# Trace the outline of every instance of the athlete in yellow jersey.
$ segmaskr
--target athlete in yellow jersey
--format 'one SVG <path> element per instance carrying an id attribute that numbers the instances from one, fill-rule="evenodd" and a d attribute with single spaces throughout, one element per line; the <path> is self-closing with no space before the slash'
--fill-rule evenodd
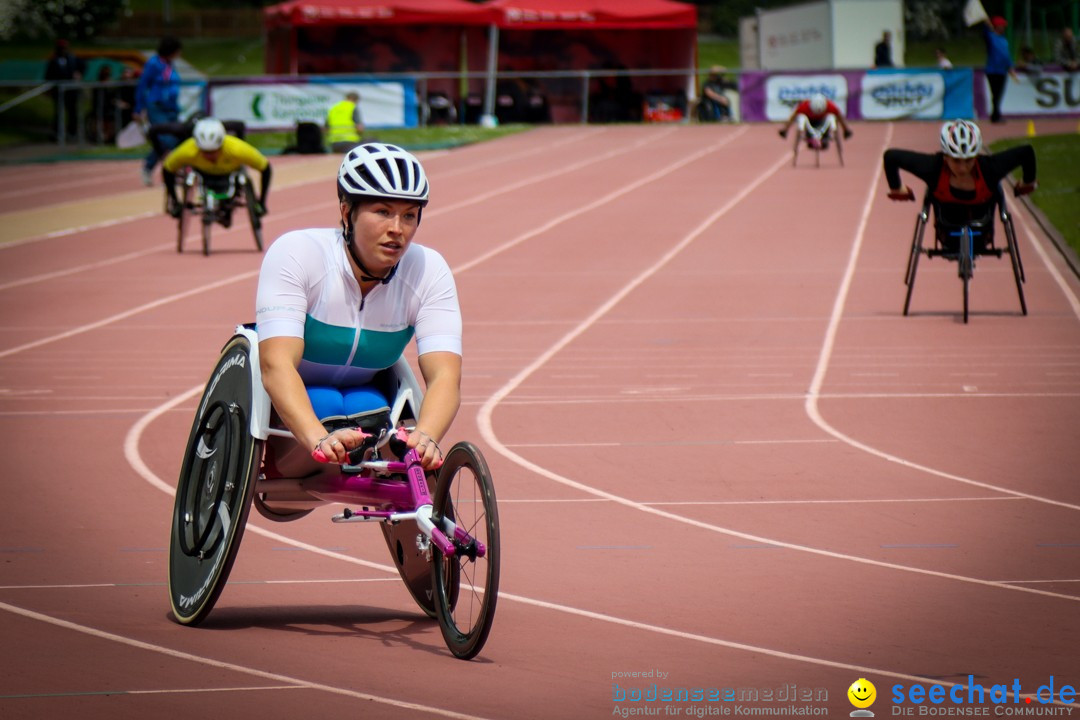
<path id="1" fill-rule="evenodd" d="M 191 167 L 201 174 L 208 186 L 213 188 L 227 184 L 230 175 L 246 166 L 261 172 L 261 176 L 258 215 L 265 214 L 267 197 L 272 171 L 267 158 L 255 148 L 242 139 L 226 134 L 224 124 L 219 120 L 212 118 L 203 118 L 195 124 L 191 137 L 183 142 L 167 156 L 163 163 L 163 177 L 168 196 L 169 213 L 175 217 L 179 216 L 181 208 L 175 187 L 175 172 L 184 167 Z"/>

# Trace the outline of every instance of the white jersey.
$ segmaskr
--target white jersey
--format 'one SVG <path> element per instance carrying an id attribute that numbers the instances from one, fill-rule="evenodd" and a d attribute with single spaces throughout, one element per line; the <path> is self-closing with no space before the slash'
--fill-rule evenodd
<path id="1" fill-rule="evenodd" d="M 299 371 L 306 385 L 356 386 L 367 383 L 380 370 L 390 367 L 399 358 L 415 333 L 418 355 L 442 350 L 462 355 L 462 324 L 454 279 L 447 263 L 438 252 L 414 243 L 409 246 L 389 283 L 377 285 L 363 298 L 351 267 L 341 231 L 327 228 L 295 231 L 283 235 L 269 247 L 260 270 L 256 304 L 257 332 L 260 340 L 282 336 L 303 338 L 304 349 Z"/>

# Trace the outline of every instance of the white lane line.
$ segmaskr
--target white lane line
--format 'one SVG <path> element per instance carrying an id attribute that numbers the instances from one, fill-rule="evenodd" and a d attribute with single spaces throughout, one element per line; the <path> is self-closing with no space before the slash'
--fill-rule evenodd
<path id="1" fill-rule="evenodd" d="M 525 469 L 555 482 L 594 496 L 605 498 L 625 506 L 712 532 L 839 560 L 1009 591 L 1025 592 L 1078 602 L 1080 598 L 1046 591 L 1011 586 L 975 578 L 892 563 L 791 543 L 782 542 L 704 522 L 672 513 L 578 482 L 539 465 L 518 454 L 502 443 L 495 432 L 492 420 L 495 408 L 508 396 L 563 349 L 593 326 L 631 292 L 655 274 L 711 225 L 789 162 L 789 155 L 785 155 L 768 170 L 758 177 L 725 205 L 711 215 L 687 235 L 650 268 L 631 280 L 597 309 L 520 371 L 490 397 L 477 412 L 477 423 L 480 434 L 493 450 Z M 879 170 L 875 165 L 871 194 L 876 187 Z M 888 145 L 892 128 L 891 124 L 881 151 Z M 849 272 L 845 277 L 845 289 L 850 283 L 850 261 Z M 835 337 L 835 328 L 830 326 L 831 335 Z M 1001 491 L 1009 494 L 1024 495 L 1011 491 Z"/>
<path id="2" fill-rule="evenodd" d="M 154 246 L 141 250 L 109 258 L 92 263 L 76 266 L 61 270 L 26 277 L 0 285 L 0 291 L 6 290 L 21 286 L 50 280 L 68 275 L 108 266 L 147 255 L 160 252 L 174 246 L 170 243 Z"/>
<path id="3" fill-rule="evenodd" d="M 258 275 L 259 270 L 253 270 L 210 283 L 179 293 L 167 296 L 100 320 L 70 329 L 70 330 L 0 351 L 0 359 L 23 351 L 88 332 L 111 324 L 135 315 L 181 299 L 193 296 L 238 282 Z"/>
<path id="4" fill-rule="evenodd" d="M 295 686 L 377 703 L 413 711 L 462 720 L 484 720 L 480 717 L 438 708 L 305 680 L 278 673 L 274 673 L 181 651 L 141 641 L 47 615 L 0 601 L 0 609 L 16 615 L 93 637 L 181 660 L 288 684 Z"/>
<path id="5" fill-rule="evenodd" d="M 924 683 L 925 678 L 872 667 L 843 663 L 725 640 L 718 638 L 635 621 L 527 597 L 500 590 L 499 598 L 560 613 L 567 614 L 656 634 L 813 665 L 848 670 L 863 676 L 870 674 Z M 151 485 L 170 495 L 176 490 L 156 476 L 143 461 L 138 450 L 142 433 L 156 418 L 203 390 L 200 385 L 163 404 L 142 418 L 130 429 L 124 444 L 125 455 L 129 463 L 138 474 Z M 328 558 L 397 575 L 395 568 L 330 551 L 279 535 L 252 524 L 249 519 L 246 530 L 298 547 Z M 619 499 L 609 497 L 578 500 L 525 500 L 519 502 L 601 502 L 612 499 L 626 505 L 685 522 L 684 518 Z M 738 533 L 727 532 L 733 535 L 753 540 L 768 547 L 783 548 L 792 546 Z M 118 641 L 130 644 L 143 643 L 114 635 Z M 80 626 L 64 621 L 55 621 L 73 629 L 80 630 Z M 942 685 L 962 685 L 941 680 Z M 516 501 L 500 500 L 499 504 L 510 504 Z M 587 489 L 592 495 L 602 494 L 592 489 Z M 0 602 L 0 609 L 11 608 Z M 785 156 L 783 164 L 789 162 Z M 264 677 L 269 676 L 252 671 Z"/>
<path id="6" fill-rule="evenodd" d="M 272 690 L 290 690 L 309 689 L 299 685 L 272 685 L 268 686 L 259 686 L 216 688 L 157 689 L 145 690 L 111 690 L 76 692 L 35 693 L 27 694 L 0 695 L 0 700 L 21 699 L 99 696 L 106 695 L 112 696 L 133 695 L 201 694 L 206 693 L 231 692 L 252 692 Z"/>
<path id="7" fill-rule="evenodd" d="M 1012 216 L 1022 226 L 1027 237 L 1029 246 L 1034 247 L 1053 278 L 1068 302 L 1075 316 L 1080 320 L 1080 301 L 1070 287 L 1065 279 L 1058 270 L 1043 247 L 1043 243 L 1039 241 L 1030 228 L 1022 212 L 1013 212 Z"/>
<path id="8" fill-rule="evenodd" d="M 837 293 L 816 368 L 805 399 L 804 408 L 807 415 L 822 430 L 852 447 L 871 455 L 913 470 L 962 483 L 1072 510 L 1080 510 L 1079 505 L 987 483 L 939 470 L 878 449 L 859 441 L 835 428 L 824 419 L 819 407 L 821 391 L 832 357 L 838 331 L 864 239 L 866 229 L 882 173 L 875 168 L 874 177 L 869 186 L 853 244 L 850 251 L 847 265 Z M 890 122 L 881 151 L 888 147 L 894 126 Z M 978 391 L 974 386 L 964 386 L 971 394 Z"/>

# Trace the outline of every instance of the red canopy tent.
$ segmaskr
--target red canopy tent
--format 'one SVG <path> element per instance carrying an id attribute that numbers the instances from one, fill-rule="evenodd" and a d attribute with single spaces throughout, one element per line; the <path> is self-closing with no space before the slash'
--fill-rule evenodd
<path id="1" fill-rule="evenodd" d="M 495 98 L 494 76 L 572 70 L 591 70 L 608 77 L 594 80 L 591 90 L 600 98 L 619 95 L 618 104 L 637 103 L 649 92 L 685 92 L 691 87 L 696 60 L 697 11 L 694 5 L 672 0 L 494 0 L 480 5 L 461 0 L 290 0 L 263 10 L 268 39 L 265 72 L 273 74 L 402 73 L 488 73 L 488 83 L 475 78 L 468 83 L 468 94 L 475 95 L 486 84 L 485 114 L 491 115 Z M 577 119 L 583 91 L 580 78 L 520 77 L 500 82 L 499 95 L 519 93 L 524 85 L 551 98 L 557 120 Z M 462 90 L 453 80 L 444 78 L 429 85 L 453 95 Z M 679 75 L 612 75 L 630 70 L 676 70 Z"/>
<path id="2" fill-rule="evenodd" d="M 681 96 L 693 88 L 697 54 L 697 10 L 693 4 L 668 0 L 493 0 L 482 5 L 496 14 L 495 22 L 498 29 L 498 73 L 521 71 L 537 72 L 568 69 L 597 71 L 601 76 L 591 82 L 590 116 L 600 120 L 639 120 L 647 95 Z M 539 81 L 552 101 L 556 121 L 570 119 L 580 113 L 581 81 L 547 79 Z M 643 70 L 680 70 L 680 74 L 658 75 L 610 75 L 619 72 Z M 560 118 L 559 108 L 566 110 Z"/>
<path id="3" fill-rule="evenodd" d="M 462 0 L 291 0 L 264 9 L 264 22 L 268 39 L 264 66 L 268 74 L 306 74 L 412 72 L 457 72 L 460 68 L 462 47 L 470 47 L 470 65 L 483 66 L 487 29 L 494 20 L 494 14 L 485 7 Z"/>

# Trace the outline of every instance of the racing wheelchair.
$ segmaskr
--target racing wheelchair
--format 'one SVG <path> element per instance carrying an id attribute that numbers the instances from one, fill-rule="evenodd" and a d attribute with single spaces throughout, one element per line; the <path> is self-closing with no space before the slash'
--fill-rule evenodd
<path id="1" fill-rule="evenodd" d="M 842 133 L 834 129 L 827 130 L 819 139 L 800 128 L 796 128 L 793 150 L 792 166 L 797 167 L 800 149 L 804 146 L 810 151 L 814 153 L 815 167 L 821 167 L 821 158 L 822 152 L 827 150 L 830 143 L 835 145 L 839 166 L 844 167 Z"/>
<path id="2" fill-rule="evenodd" d="M 198 217 L 201 223 L 202 251 L 205 256 L 210 254 L 211 229 L 216 222 L 226 229 L 231 226 L 234 211 L 241 208 L 246 210 L 257 250 L 261 252 L 263 248 L 261 219 L 262 215 L 251 180 L 243 169 L 235 171 L 225 176 L 204 175 L 191 167 L 177 174 L 180 202 L 178 221 L 177 251 L 182 253 L 186 233 L 193 219 Z"/>
<path id="3" fill-rule="evenodd" d="M 963 322 L 969 321 L 969 287 L 974 273 L 976 258 L 986 256 L 1001 258 L 1003 254 L 1009 254 L 1022 314 L 1028 315 L 1023 286 L 1026 280 L 1011 215 L 1007 206 L 1003 189 L 1000 183 L 995 189 L 993 200 L 982 217 L 959 220 L 947 217 L 940 203 L 935 202 L 929 190 L 925 197 L 917 219 L 904 279 L 907 289 L 903 311 L 908 316 L 919 260 L 924 255 L 928 258 L 940 257 L 957 263 L 959 276 L 962 282 L 963 306 Z M 924 248 L 923 237 L 932 209 L 934 217 L 934 241 L 932 246 Z M 1005 234 L 1005 247 L 998 247 L 995 243 L 994 225 L 995 215 L 999 218 Z"/>
<path id="4" fill-rule="evenodd" d="M 370 436 L 350 454 L 349 465 L 318 463 L 281 424 L 262 385 L 255 328 L 244 324 L 226 343 L 201 397 L 187 443 L 175 496 L 169 558 L 169 587 L 172 615 L 182 625 L 197 625 L 209 615 L 227 582 L 252 506 L 268 521 L 287 522 L 302 518 L 319 506 L 338 502 L 346 507 L 330 519 L 336 523 L 379 522 L 394 565 L 412 597 L 427 616 L 437 619 L 444 640 L 454 656 L 468 660 L 481 651 L 492 625 L 498 596 L 500 551 L 498 510 L 491 475 L 481 451 L 469 442 L 459 442 L 447 453 L 436 475 L 426 475 L 414 450 L 407 449 L 404 440 L 423 400 L 422 390 L 405 359 L 379 374 L 371 385 L 343 392 L 325 388 L 308 388 L 315 410 L 329 430 L 353 426 Z"/>

